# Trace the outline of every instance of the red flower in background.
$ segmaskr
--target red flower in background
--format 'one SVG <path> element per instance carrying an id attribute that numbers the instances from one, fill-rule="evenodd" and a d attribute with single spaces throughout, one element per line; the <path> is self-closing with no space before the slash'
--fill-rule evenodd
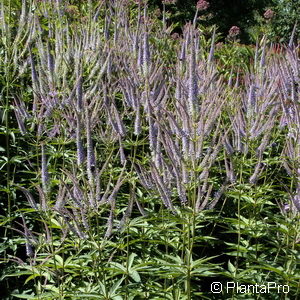
<path id="1" fill-rule="evenodd" d="M 232 26 L 229 31 L 229 32 L 228 36 L 231 37 L 235 37 L 240 34 L 240 28 L 237 26 Z"/>
<path id="2" fill-rule="evenodd" d="M 267 9 L 264 14 L 264 16 L 263 14 L 264 18 L 268 20 L 273 18 L 275 14 L 275 12 L 271 9 Z"/>
<path id="3" fill-rule="evenodd" d="M 203 0 L 199 0 L 196 5 L 197 10 L 202 11 L 206 10 L 207 8 L 208 10 L 209 4 L 207 1 Z"/>

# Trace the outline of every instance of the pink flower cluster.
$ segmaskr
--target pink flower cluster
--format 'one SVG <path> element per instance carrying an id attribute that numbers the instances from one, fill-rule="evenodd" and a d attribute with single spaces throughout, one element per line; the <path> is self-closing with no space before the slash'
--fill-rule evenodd
<path id="1" fill-rule="evenodd" d="M 229 37 L 235 37 L 240 34 L 240 28 L 237 26 L 232 26 L 229 31 Z"/>
<path id="2" fill-rule="evenodd" d="M 209 2 L 208 2 L 204 0 L 199 0 L 196 5 L 197 10 L 202 11 L 207 10 L 209 6 Z"/>
<path id="3" fill-rule="evenodd" d="M 275 12 L 271 9 L 267 9 L 264 14 L 264 16 L 263 14 L 264 18 L 268 20 L 273 18 L 275 14 Z"/>

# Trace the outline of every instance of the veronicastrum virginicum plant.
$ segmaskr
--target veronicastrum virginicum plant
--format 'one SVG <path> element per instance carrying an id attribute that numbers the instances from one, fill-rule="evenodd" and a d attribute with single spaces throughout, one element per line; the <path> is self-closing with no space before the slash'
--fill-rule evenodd
<path id="1" fill-rule="evenodd" d="M 7 169 L 7 183 L 15 190 L 17 207 L 9 208 L 5 221 L 16 234 L 5 232 L 5 237 L 11 237 L 12 244 L 5 256 L 5 262 L 17 262 L 23 273 L 8 272 L 1 277 L 9 282 L 10 276 L 27 275 L 26 288 L 16 287 L 15 297 L 37 299 L 78 299 L 84 297 L 100 299 L 181 299 L 208 298 L 213 296 L 204 286 L 216 276 L 220 281 L 231 280 L 264 283 L 267 279 L 290 284 L 293 297 L 297 294 L 299 276 L 297 260 L 299 216 L 298 115 L 298 48 L 289 48 L 280 58 L 270 54 L 266 38 L 256 50 L 252 66 L 240 73 L 230 65 L 225 77 L 220 70 L 220 63 L 215 55 L 216 29 L 212 30 L 209 50 L 201 30 L 194 24 L 188 23 L 175 41 L 165 23 L 154 19 L 145 1 L 104 1 L 73 6 L 53 1 L 22 1 L 21 10 L 11 2 L 1 5 L 2 38 L 1 51 L 5 52 L 5 87 L 1 95 L 6 113 L 14 109 L 14 120 L 5 114 L 6 137 L 12 123 L 19 143 L 16 151 L 23 156 L 24 166 L 13 165 L 27 176 L 12 182 L 12 172 Z M 27 77 L 17 89 L 10 89 L 14 78 Z M 27 258 L 19 254 L 23 242 Z M 6 148 L 7 161 L 11 142 L 9 137 Z"/>

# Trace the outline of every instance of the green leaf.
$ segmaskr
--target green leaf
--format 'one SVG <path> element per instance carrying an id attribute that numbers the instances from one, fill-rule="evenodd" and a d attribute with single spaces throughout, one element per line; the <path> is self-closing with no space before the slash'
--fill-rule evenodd
<path id="1" fill-rule="evenodd" d="M 103 300 L 103 295 L 96 294 L 90 293 L 83 294 L 83 293 L 78 294 L 76 293 L 77 294 L 73 294 L 67 295 L 75 299 L 78 298 L 96 299 L 101 299 Z"/>
<path id="2" fill-rule="evenodd" d="M 17 272 L 4 275 L 0 278 L 0 280 L 2 280 L 8 277 L 18 277 L 24 275 L 30 275 L 33 273 L 30 271 L 19 271 Z"/>
<path id="3" fill-rule="evenodd" d="M 18 294 L 12 294 L 12 296 L 17 298 L 24 299 L 38 299 L 36 296 L 32 295 Z"/>
<path id="4" fill-rule="evenodd" d="M 120 286 L 124 279 L 123 277 L 115 283 L 111 288 L 109 291 L 109 295 L 112 297 L 116 292 Z"/>
<path id="5" fill-rule="evenodd" d="M 236 272 L 236 268 L 235 267 L 230 261 L 229 259 L 228 264 L 228 269 L 231 273 L 235 273 Z"/>
<path id="6" fill-rule="evenodd" d="M 126 274 L 127 273 L 127 269 L 122 265 L 119 263 L 115 262 L 111 262 L 110 265 L 114 267 L 110 268 L 110 269 L 114 270 L 119 271 L 122 273 Z"/>
<path id="7" fill-rule="evenodd" d="M 128 261 L 128 268 L 129 270 L 132 266 L 132 265 L 134 258 L 138 255 L 134 253 L 133 253 L 129 256 Z"/>
<path id="8" fill-rule="evenodd" d="M 54 257 L 55 260 L 57 265 L 60 265 L 58 266 L 63 267 L 64 266 L 64 262 L 62 257 L 56 254 Z"/>
<path id="9" fill-rule="evenodd" d="M 137 271 L 134 270 L 130 272 L 129 275 L 135 282 L 140 282 L 141 280 L 140 276 Z"/>

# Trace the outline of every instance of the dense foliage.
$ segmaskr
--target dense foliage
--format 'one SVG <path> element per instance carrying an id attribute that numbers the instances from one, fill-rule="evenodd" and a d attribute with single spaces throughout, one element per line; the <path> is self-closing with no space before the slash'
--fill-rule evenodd
<path id="1" fill-rule="evenodd" d="M 300 22 L 300 6 L 298 0 L 212 0 L 208 1 L 202 0 L 208 4 L 198 11 L 198 19 L 197 23 L 207 26 L 217 25 L 219 33 L 223 41 L 227 37 L 229 29 L 233 26 L 237 26 L 241 28 L 240 41 L 245 44 L 255 43 L 257 38 L 260 34 L 268 32 L 268 39 L 274 42 L 288 43 L 290 38 L 291 33 L 295 24 Z M 173 32 L 182 32 L 182 28 L 188 21 L 192 21 L 195 15 L 197 3 L 202 2 L 198 0 L 148 0 L 149 9 L 155 12 L 155 16 L 161 19 L 163 18 L 163 11 L 165 10 L 165 17 L 168 25 L 173 25 Z M 80 0 L 70 0 L 69 3 L 78 9 L 79 13 L 84 6 Z M 266 17 L 266 13 L 269 9 L 273 12 L 272 16 Z M 299 29 L 297 28 L 295 35 L 295 40 L 299 39 Z M 97 0 L 93 0 L 92 3 L 97 3 Z M 131 2 L 128 0 L 127 5 Z"/>
<path id="2" fill-rule="evenodd" d="M 270 38 L 275 41 L 283 43 L 289 43 L 291 33 L 295 27 L 294 38 L 296 41 L 300 39 L 299 30 L 299 26 L 295 26 L 300 23 L 300 8 L 299 1 L 295 0 L 278 0 L 274 1 L 273 8 L 274 12 L 274 16 L 271 21 L 267 26 L 271 27 L 270 28 Z"/>
<path id="3" fill-rule="evenodd" d="M 199 16 L 200 18 L 199 23 L 210 25 L 216 24 L 218 27 L 218 32 L 222 33 L 223 40 L 227 36 L 229 29 L 234 25 L 238 26 L 243 30 L 240 39 L 245 43 L 251 42 L 251 35 L 249 31 L 252 27 L 262 25 L 261 20 L 257 21 L 257 15 L 262 16 L 266 7 L 270 6 L 273 3 L 269 0 L 212 0 L 208 1 L 209 5 L 207 9 L 200 11 Z M 195 12 L 195 5 L 197 1 L 189 0 L 178 0 L 172 5 L 167 6 L 170 13 L 170 22 L 176 23 L 177 21 L 180 25 L 184 25 L 189 20 L 193 19 Z"/>
<path id="4" fill-rule="evenodd" d="M 270 32 L 260 32 L 256 47 L 239 45 L 240 29 L 232 26 L 225 43 L 220 43 L 221 37 L 215 26 L 209 27 L 198 6 L 189 22 L 181 30 L 181 35 L 173 33 L 177 25 L 168 21 L 167 3 L 159 15 L 142 1 L 71 1 L 3 1 L 0 8 L 1 36 L 0 44 L 1 130 L 0 167 L 1 179 L 1 290 L 3 299 L 211 299 L 298 299 L 300 284 L 300 220 L 300 169 L 299 44 L 273 49 Z M 269 291 L 260 293 L 251 287 L 258 285 L 261 289 L 269 283 L 277 285 Z M 223 283 L 223 291 L 214 294 L 212 282 Z M 240 288 L 226 289 L 227 282 Z"/>
<path id="5" fill-rule="evenodd" d="M 203 1 L 208 3 L 207 8 L 199 11 L 198 19 L 198 23 L 207 26 L 217 25 L 220 34 L 223 40 L 227 37 L 229 29 L 233 26 L 237 26 L 242 29 L 239 38 L 245 44 L 255 43 L 257 36 L 268 31 L 268 37 L 272 42 L 288 43 L 290 38 L 291 33 L 295 24 L 300 22 L 299 0 L 211 0 L 209 1 Z M 171 24 L 175 24 L 174 31 L 180 32 L 183 25 L 190 20 L 193 20 L 195 14 L 197 1 L 193 0 L 178 0 L 176 1 L 166 1 L 167 21 Z M 159 7 L 162 12 L 163 9 L 162 1 L 156 0 L 149 1 L 151 9 Z M 299 29 L 297 28 L 295 35 L 295 39 L 299 38 Z M 272 15 L 265 14 L 268 10 L 273 11 Z"/>

